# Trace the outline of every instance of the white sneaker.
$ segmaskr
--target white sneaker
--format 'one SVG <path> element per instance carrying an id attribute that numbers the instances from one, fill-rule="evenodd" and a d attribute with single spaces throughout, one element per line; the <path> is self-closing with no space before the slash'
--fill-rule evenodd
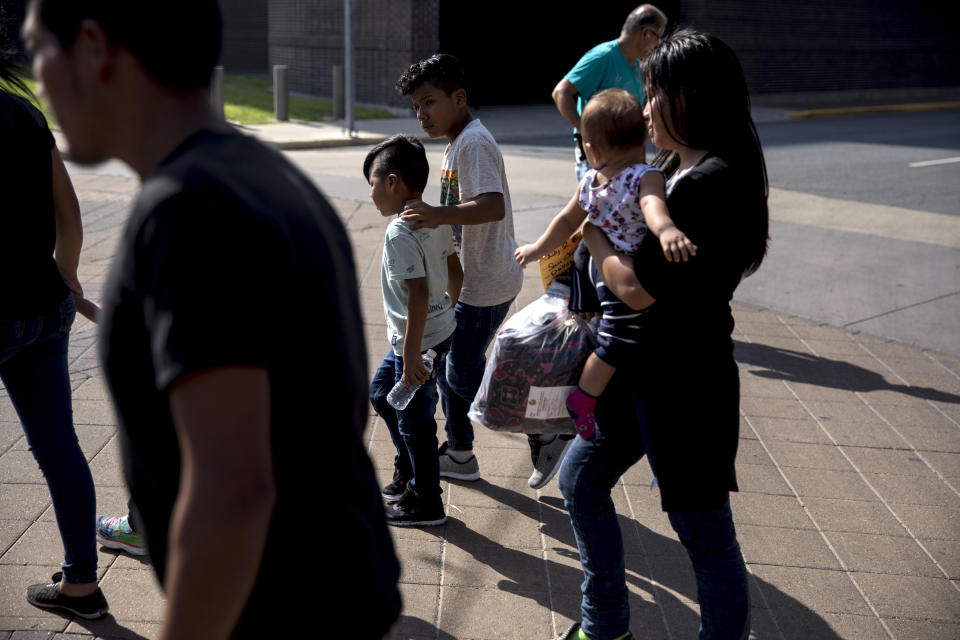
<path id="1" fill-rule="evenodd" d="M 554 435 L 550 441 L 543 441 L 551 436 L 542 436 L 538 439 L 532 437 L 528 439 L 531 449 L 531 456 L 534 467 L 534 471 L 528 480 L 528 485 L 533 489 L 539 489 L 549 483 L 561 466 L 563 459 L 575 436 L 568 436 Z"/>

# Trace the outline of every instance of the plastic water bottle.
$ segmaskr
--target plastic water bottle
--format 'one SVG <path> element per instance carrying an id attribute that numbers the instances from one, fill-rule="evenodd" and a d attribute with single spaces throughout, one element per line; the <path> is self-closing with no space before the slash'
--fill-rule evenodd
<path id="1" fill-rule="evenodd" d="M 421 385 L 411 388 L 407 386 L 401 378 L 395 385 L 389 393 L 387 399 L 389 404 L 398 410 L 404 410 L 408 405 Z M 423 364 L 429 372 L 433 372 L 434 359 L 437 355 L 435 351 L 428 349 L 422 356 Z"/>

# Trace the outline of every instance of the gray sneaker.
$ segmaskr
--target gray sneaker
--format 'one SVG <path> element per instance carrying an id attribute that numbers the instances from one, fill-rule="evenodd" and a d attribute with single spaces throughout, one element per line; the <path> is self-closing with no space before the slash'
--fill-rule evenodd
<path id="1" fill-rule="evenodd" d="M 445 441 L 440 447 L 438 451 L 439 461 L 439 476 L 448 478 L 471 481 L 479 479 L 480 475 L 478 462 L 475 456 L 471 454 L 470 458 L 465 462 L 459 462 L 447 453 L 448 443 Z"/>
<path id="2" fill-rule="evenodd" d="M 531 450 L 531 458 L 535 469 L 528 480 L 528 485 L 533 489 L 539 489 L 548 484 L 558 471 L 565 455 L 575 436 L 569 435 L 553 435 L 552 440 L 543 441 L 551 436 L 528 437 Z"/>

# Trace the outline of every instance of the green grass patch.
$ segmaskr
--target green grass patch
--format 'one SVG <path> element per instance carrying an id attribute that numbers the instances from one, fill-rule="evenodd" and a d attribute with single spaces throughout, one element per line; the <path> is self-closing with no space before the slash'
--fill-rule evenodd
<path id="1" fill-rule="evenodd" d="M 273 103 L 273 94 L 268 77 L 233 75 L 227 74 L 224 79 L 225 118 L 243 124 L 262 124 L 274 122 Z M 332 118 L 332 101 L 326 99 L 292 95 L 289 99 L 290 119 L 310 121 L 320 121 Z M 390 113 L 383 109 L 357 105 L 355 109 L 356 120 L 387 118 L 395 117 Z M 51 111 L 45 100 L 34 98 L 30 100 L 41 110 L 51 125 L 55 124 Z M 36 95 L 36 82 L 25 69 L 21 76 L 28 88 Z M 1 83 L 2 88 L 10 89 Z"/>
<path id="2" fill-rule="evenodd" d="M 274 121 L 273 104 L 273 94 L 268 77 L 258 76 L 225 75 L 224 82 L 225 115 L 227 119 L 244 124 L 262 124 Z M 291 95 L 289 99 L 289 114 L 291 119 L 311 121 L 320 121 L 332 118 L 333 109 L 331 100 L 303 96 Z M 358 120 L 395 117 L 386 110 L 356 105 L 354 117 Z"/>

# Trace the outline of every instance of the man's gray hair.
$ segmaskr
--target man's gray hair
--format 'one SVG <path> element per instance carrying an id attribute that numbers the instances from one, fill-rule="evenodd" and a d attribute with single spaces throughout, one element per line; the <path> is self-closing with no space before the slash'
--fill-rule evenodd
<path id="1" fill-rule="evenodd" d="M 633 35 L 645 28 L 657 28 L 667 23 L 667 17 L 660 9 L 650 4 L 645 4 L 637 7 L 629 14 L 622 28 L 622 33 L 628 35 Z"/>

